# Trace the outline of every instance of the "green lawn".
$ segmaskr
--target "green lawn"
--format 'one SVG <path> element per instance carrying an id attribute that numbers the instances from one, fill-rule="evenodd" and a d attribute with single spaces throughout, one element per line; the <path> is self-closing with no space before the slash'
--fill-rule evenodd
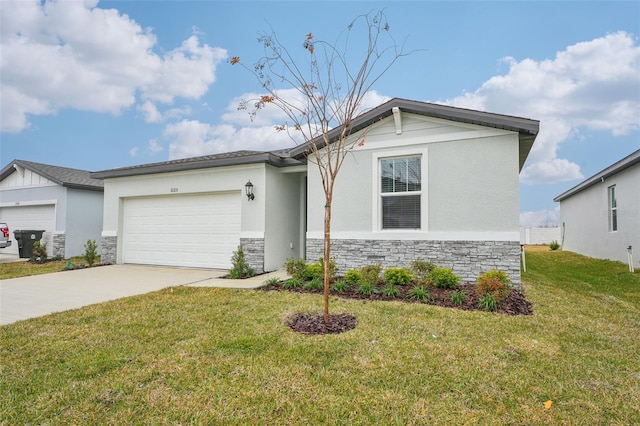
<path id="1" fill-rule="evenodd" d="M 239 424 L 385 424 L 501 425 L 506 424 L 640 424 L 640 273 L 629 274 L 623 264 L 589 259 L 567 252 L 528 251 L 524 290 L 534 306 L 534 316 L 513 316 L 439 308 L 426 305 L 332 299 L 332 311 L 356 314 L 359 322 L 355 330 L 340 335 L 306 336 L 292 332 L 284 325 L 288 315 L 299 310 L 320 311 L 322 296 L 275 292 L 179 287 L 0 327 L 0 424 Z M 548 410 L 543 404 L 554 401 Z"/>
<path id="2" fill-rule="evenodd" d="M 32 263 L 25 261 L 13 262 L 0 264 L 0 280 L 20 277 L 58 272 L 64 269 L 67 265 L 69 261 L 76 265 L 85 265 L 87 264 L 83 257 L 74 257 L 68 260 L 55 260 L 40 264 Z M 101 261 L 98 258 L 97 262 Z"/>

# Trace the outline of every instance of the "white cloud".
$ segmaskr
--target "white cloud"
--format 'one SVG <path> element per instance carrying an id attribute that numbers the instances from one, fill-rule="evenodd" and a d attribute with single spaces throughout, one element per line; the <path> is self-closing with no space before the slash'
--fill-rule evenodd
<path id="1" fill-rule="evenodd" d="M 164 131 L 164 137 L 170 140 L 169 149 L 169 159 L 187 158 L 204 155 L 245 150 L 268 151 L 290 147 L 294 145 L 285 132 L 277 132 L 272 125 L 257 127 L 247 127 L 237 128 L 229 124 L 224 124 L 216 126 L 194 120 L 184 120 L 167 125 Z"/>
<path id="2" fill-rule="evenodd" d="M 640 48 L 636 38 L 626 32 L 617 32 L 593 40 L 575 44 L 556 54 L 555 58 L 541 61 L 526 59 L 519 61 L 512 58 L 504 58 L 509 67 L 507 74 L 492 77 L 477 90 L 443 102 L 452 105 L 537 119 L 541 121 L 540 132 L 521 177 L 524 183 L 548 183 L 579 179 L 583 177 L 578 165 L 565 159 L 556 158 L 559 144 L 580 135 L 584 131 L 607 131 L 614 135 L 623 135 L 640 130 Z"/>
<path id="3" fill-rule="evenodd" d="M 160 145 L 157 141 L 156 139 L 151 139 L 148 144 L 147 148 L 150 152 L 155 154 L 156 153 L 161 152 L 165 150 L 165 148 Z"/>
<path id="4" fill-rule="evenodd" d="M 22 0 L 1 2 L 0 27 L 1 48 L 0 69 L 3 78 L 0 84 L 1 105 L 0 130 L 10 132 L 19 132 L 29 126 L 28 116 L 50 114 L 65 108 L 117 114 L 141 101 L 141 109 L 149 120 L 157 119 L 150 102 L 172 103 L 177 97 L 195 99 L 203 95 L 215 80 L 216 65 L 226 58 L 226 50 L 202 44 L 195 35 L 184 41 L 181 46 L 160 56 L 153 51 L 157 41 L 155 35 L 115 9 L 99 9 L 96 2 Z"/>
<path id="5" fill-rule="evenodd" d="M 555 225 L 560 225 L 560 208 L 558 205 L 555 209 L 551 210 L 547 209 L 543 210 L 520 212 L 520 226 L 527 227 L 539 227 Z"/>
<path id="6" fill-rule="evenodd" d="M 138 147 L 134 147 L 129 151 L 129 155 L 132 157 L 136 157 L 138 153 L 139 149 Z"/>

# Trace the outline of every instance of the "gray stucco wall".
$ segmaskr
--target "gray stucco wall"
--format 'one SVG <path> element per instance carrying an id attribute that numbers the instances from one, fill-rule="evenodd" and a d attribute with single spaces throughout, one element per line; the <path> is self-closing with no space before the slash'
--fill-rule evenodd
<path id="1" fill-rule="evenodd" d="M 560 202 L 561 215 L 564 229 L 563 249 L 598 258 L 615 260 L 627 263 L 627 247 L 632 245 L 634 253 L 634 265 L 640 268 L 640 165 L 637 164 L 586 189 Z M 618 230 L 614 232 L 609 230 L 608 188 L 616 184 L 616 189 L 618 208 Z"/>
<path id="2" fill-rule="evenodd" d="M 88 240 L 95 240 L 98 245 L 98 254 L 101 254 L 101 237 L 103 218 L 103 192 L 81 190 L 69 188 L 67 192 L 66 231 L 65 254 L 65 258 L 82 255 L 86 252 L 84 246 Z"/>

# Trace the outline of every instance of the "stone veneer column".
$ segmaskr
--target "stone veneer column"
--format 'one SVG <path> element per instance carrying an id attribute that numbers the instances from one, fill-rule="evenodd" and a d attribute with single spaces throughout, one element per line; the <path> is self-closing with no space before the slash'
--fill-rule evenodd
<path id="1" fill-rule="evenodd" d="M 515 288 L 521 288 L 520 262 L 520 242 L 490 241 L 450 241 L 402 240 L 331 240 L 331 256 L 335 261 L 340 274 L 345 273 L 347 269 L 360 267 L 373 264 L 381 264 L 383 268 L 396 267 L 411 267 L 412 262 L 418 258 L 442 267 L 450 268 L 460 277 L 462 282 L 475 282 L 478 275 L 492 269 L 497 269 L 507 273 Z M 317 259 L 323 256 L 323 239 L 307 239 L 307 259 Z"/>
<path id="2" fill-rule="evenodd" d="M 253 268 L 255 272 L 259 274 L 264 272 L 264 239 L 260 238 L 241 238 L 240 242 L 247 264 Z"/>
<path id="3" fill-rule="evenodd" d="M 65 252 L 66 234 L 53 234 L 53 246 L 50 255 L 53 257 L 58 257 L 65 258 Z"/>
<path id="4" fill-rule="evenodd" d="M 103 236 L 101 239 L 101 264 L 116 264 L 117 246 L 117 236 Z"/>

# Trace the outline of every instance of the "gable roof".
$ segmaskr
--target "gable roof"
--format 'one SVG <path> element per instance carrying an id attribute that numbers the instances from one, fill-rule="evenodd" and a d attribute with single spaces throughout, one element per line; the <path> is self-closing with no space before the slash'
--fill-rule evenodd
<path id="1" fill-rule="evenodd" d="M 90 190 L 97 191 L 104 191 L 103 182 L 90 177 L 91 172 L 84 170 L 63 167 L 39 163 L 16 159 L 3 168 L 0 172 L 0 180 L 4 179 L 21 168 L 23 168 L 42 176 L 55 183 L 69 188 Z"/>
<path id="2" fill-rule="evenodd" d="M 539 131 L 539 121 L 530 119 L 461 108 L 398 98 L 394 98 L 381 105 L 366 112 L 355 118 L 351 127 L 351 134 L 367 127 L 382 118 L 392 115 L 394 108 L 398 108 L 402 111 L 425 116 L 513 131 L 519 133 L 520 151 L 519 165 L 521 170 L 524 164 L 535 139 Z M 307 148 L 304 143 L 290 150 L 290 155 L 295 158 L 305 155 Z M 339 129 L 337 128 L 329 132 L 329 139 L 333 141 L 338 137 Z M 312 142 L 319 146 L 323 145 L 323 139 L 319 137 Z"/>
<path id="3" fill-rule="evenodd" d="M 554 198 L 554 201 L 559 202 L 600 182 L 607 178 L 620 172 L 632 166 L 640 163 L 640 149 L 599 172 L 570 189 Z"/>
<path id="4" fill-rule="evenodd" d="M 265 163 L 278 167 L 283 167 L 302 164 L 300 161 L 290 158 L 285 151 L 270 152 L 250 151 L 240 151 L 195 157 L 126 167 L 106 170 L 91 173 L 91 177 L 98 179 L 171 172 L 216 167 L 261 163 Z"/>

